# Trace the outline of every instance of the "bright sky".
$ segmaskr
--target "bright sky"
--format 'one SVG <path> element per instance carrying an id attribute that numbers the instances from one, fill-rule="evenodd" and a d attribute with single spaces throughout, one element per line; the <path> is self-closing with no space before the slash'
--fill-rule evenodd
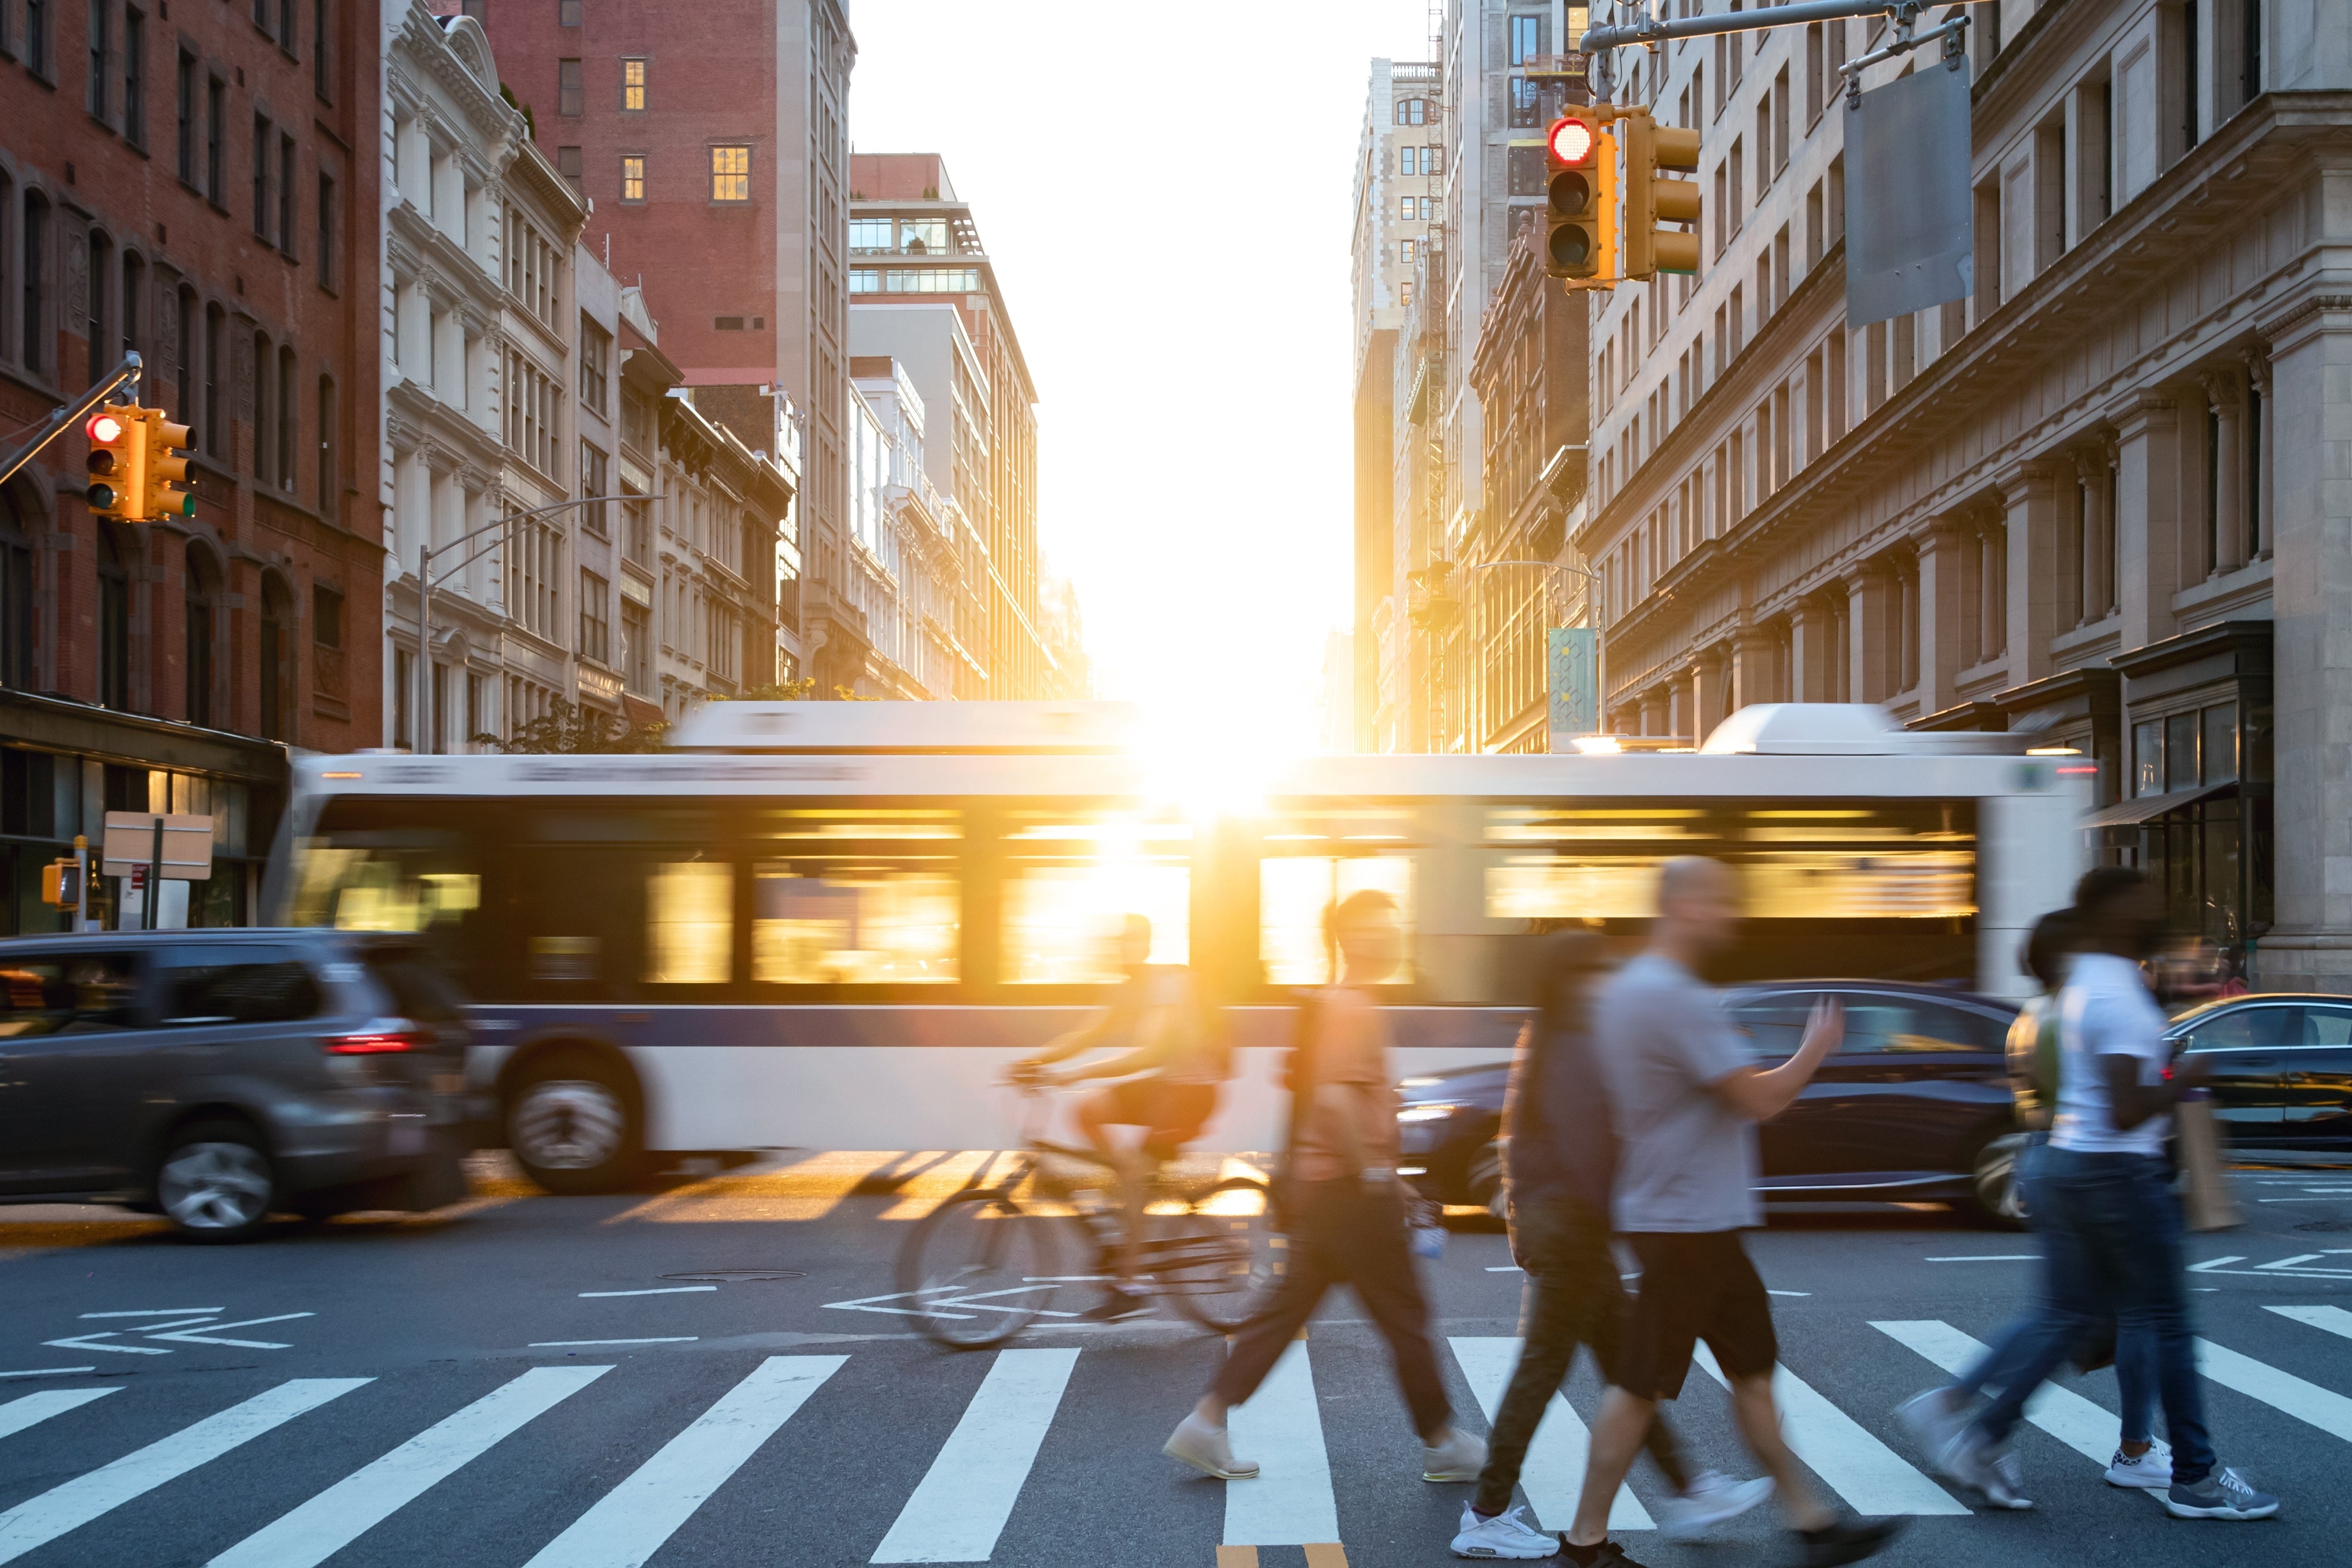
<path id="1" fill-rule="evenodd" d="M 859 52 L 852 80 L 849 128 L 856 152 L 938 152 L 975 215 L 1040 394 L 1041 538 L 1053 567 L 1076 583 L 1099 695 L 1141 701 L 1181 728 L 1257 749 L 1314 750 L 1325 636 L 1350 618 L 1352 468 L 1349 259 L 1351 175 L 1371 57 L 1426 58 L 1428 0 L 1196 0 L 1180 6 L 1067 0 L 851 0 Z"/>

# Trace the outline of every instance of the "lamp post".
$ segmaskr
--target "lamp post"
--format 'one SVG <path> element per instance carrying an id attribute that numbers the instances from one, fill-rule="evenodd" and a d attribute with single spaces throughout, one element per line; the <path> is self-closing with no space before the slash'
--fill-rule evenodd
<path id="1" fill-rule="evenodd" d="M 458 570 L 505 541 L 505 535 L 517 525 L 551 513 L 607 501 L 612 497 L 599 496 L 573 498 L 504 517 L 462 535 L 444 546 L 420 546 L 418 627 L 419 654 L 417 708 L 419 728 L 430 736 L 429 743 L 419 749 L 436 754 L 439 747 L 438 716 L 432 704 L 432 658 L 430 651 L 430 619 L 434 579 L 431 566 L 436 555 L 446 555 L 487 534 L 498 536 L 443 569 L 445 573 Z M 630 499 L 656 500 L 666 498 L 659 494 Z"/>

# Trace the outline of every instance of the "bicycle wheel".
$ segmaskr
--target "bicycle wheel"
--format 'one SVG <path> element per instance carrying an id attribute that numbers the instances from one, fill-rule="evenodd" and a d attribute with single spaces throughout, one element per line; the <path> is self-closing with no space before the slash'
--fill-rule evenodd
<path id="1" fill-rule="evenodd" d="M 1153 1217 L 1139 1267 L 1183 1315 L 1216 1333 L 1234 1333 L 1261 1310 L 1282 1271 L 1285 1240 L 1274 1229 L 1271 1200 L 1265 1182 L 1234 1176 L 1192 1195 L 1184 1213 Z"/>
<path id="2" fill-rule="evenodd" d="M 976 1349 L 997 1345 L 1026 1327 L 1049 1303 L 1055 1290 L 1056 1255 L 1052 1219 L 1025 1212 L 1007 1189 L 962 1192 L 944 1202 L 914 1227 L 901 1249 L 897 1268 L 898 1288 L 919 1329 L 934 1342 L 951 1348 Z"/>

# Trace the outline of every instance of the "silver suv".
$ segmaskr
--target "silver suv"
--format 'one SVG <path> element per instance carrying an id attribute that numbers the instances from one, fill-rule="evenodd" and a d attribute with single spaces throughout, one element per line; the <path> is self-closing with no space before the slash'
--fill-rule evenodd
<path id="1" fill-rule="evenodd" d="M 90 934 L 0 940 L 0 1203 L 101 1201 L 163 1214 L 190 1239 L 229 1242 L 256 1236 L 274 1211 L 322 1217 L 358 1208 L 431 1209 L 463 1197 L 459 1132 L 467 1035 L 460 998 L 409 940 L 341 931 L 234 929 Z"/>

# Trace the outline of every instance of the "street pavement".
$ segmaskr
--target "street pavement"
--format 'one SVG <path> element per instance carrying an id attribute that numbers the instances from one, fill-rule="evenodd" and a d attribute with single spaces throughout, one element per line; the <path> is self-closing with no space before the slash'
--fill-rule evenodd
<path id="1" fill-rule="evenodd" d="M 1261 1479 L 1226 1484 L 1192 1475 L 1158 1451 L 1221 1355 L 1220 1341 L 1178 1321 L 1039 1326 L 1000 1351 L 952 1354 L 922 1342 L 893 1301 L 892 1258 L 908 1225 L 979 1167 L 982 1155 L 804 1155 L 608 1199 L 546 1197 L 484 1164 L 472 1202 L 438 1217 L 361 1217 L 286 1228 L 244 1248 L 189 1247 L 153 1221 L 98 1209 L 0 1209 L 0 1563 L 485 1568 L 982 1562 L 1066 1568 L 1440 1564 L 1468 1487 L 1426 1485 L 1381 1343 L 1350 1296 L 1337 1292 L 1257 1398 L 1234 1415 L 1235 1447 L 1265 1463 Z M 2024 1298 L 2032 1243 L 1924 1205 L 1779 1212 L 1754 1249 L 1776 1303 L 1790 1438 L 1825 1487 L 1857 1512 L 1916 1515 L 1886 1563 L 2119 1564 L 2341 1562 L 2352 1499 L 2352 1175 L 2259 1168 L 2235 1177 L 2248 1223 L 2190 1240 L 2210 1424 L 2221 1455 L 2285 1499 L 2279 1519 L 2252 1525 L 2171 1521 L 2153 1498 L 2103 1484 L 2116 1393 L 2109 1372 L 2068 1380 L 2019 1435 L 2033 1511 L 1990 1511 L 1927 1473 L 1890 1417 L 1891 1408 L 1998 1329 Z M 1502 1235 L 1465 1215 L 1426 1278 L 1463 1422 L 1481 1431 L 1511 1362 L 1519 1283 Z M 1783 1561 L 1786 1542 L 1767 1507 L 1688 1548 L 1645 1528 L 1663 1488 L 1644 1468 L 1618 1505 L 1623 1541 L 1653 1567 Z M 1525 1490 L 1546 1524 L 1566 1525 L 1599 1387 L 1581 1364 L 1538 1439 Z M 1670 1416 L 1701 1462 L 1747 1476 L 1720 1387 L 1697 1370 Z"/>

